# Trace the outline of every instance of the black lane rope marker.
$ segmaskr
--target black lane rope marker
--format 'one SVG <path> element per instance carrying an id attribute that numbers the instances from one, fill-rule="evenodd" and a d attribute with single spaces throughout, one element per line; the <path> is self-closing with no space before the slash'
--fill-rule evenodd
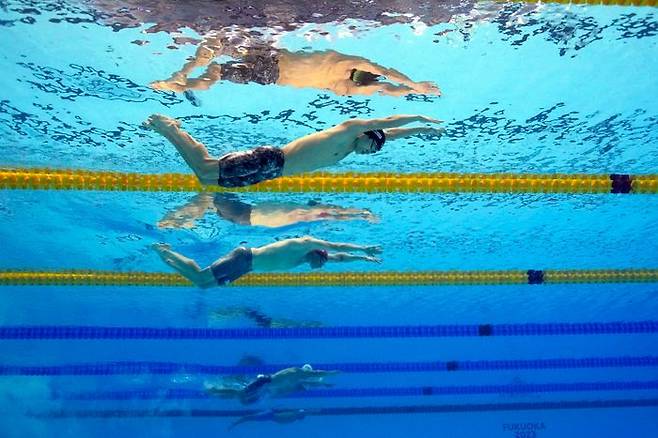
<path id="1" fill-rule="evenodd" d="M 611 184 L 611 193 L 617 193 L 626 194 L 631 193 L 633 180 L 632 176 L 628 174 L 610 174 Z"/>

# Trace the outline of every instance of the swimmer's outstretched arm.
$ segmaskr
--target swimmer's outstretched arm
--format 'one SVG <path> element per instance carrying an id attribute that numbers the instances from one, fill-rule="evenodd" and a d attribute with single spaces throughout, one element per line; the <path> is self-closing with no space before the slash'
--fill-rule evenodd
<path id="1" fill-rule="evenodd" d="M 358 58 L 363 60 L 355 65 L 354 68 L 370 72 L 379 75 L 384 76 L 389 80 L 396 82 L 410 88 L 414 91 L 420 93 L 434 94 L 441 95 L 439 88 L 432 82 L 427 81 L 419 82 L 414 81 L 403 73 L 393 68 L 387 68 L 362 58 Z"/>
<path id="2" fill-rule="evenodd" d="M 330 253 L 328 256 L 328 261 L 335 262 L 347 262 L 364 261 L 376 263 L 381 264 L 382 260 L 376 257 L 365 255 L 348 253 L 344 252 L 338 252 L 334 253 Z"/>
<path id="3" fill-rule="evenodd" d="M 349 91 L 343 94 L 350 95 L 371 95 L 377 93 L 384 95 L 400 97 L 398 96 L 404 96 L 415 93 L 417 91 L 405 85 L 396 85 L 385 82 L 380 82 L 369 85 L 353 86 L 349 86 L 348 90 Z"/>
<path id="4" fill-rule="evenodd" d="M 304 238 L 303 237 L 303 242 L 309 246 L 309 251 L 316 249 L 334 250 L 343 251 L 360 251 L 370 255 L 380 254 L 382 251 L 381 245 L 360 245 L 348 243 L 323 241 L 309 236 Z"/>
<path id="5" fill-rule="evenodd" d="M 389 117 L 374 119 L 354 119 L 346 121 L 341 124 L 344 128 L 358 135 L 366 131 L 380 129 L 384 130 L 388 129 L 397 128 L 416 122 L 436 124 L 442 123 L 441 120 L 432 118 L 428 116 L 418 115 L 394 115 Z"/>
<path id="6" fill-rule="evenodd" d="M 387 140 L 394 140 L 411 136 L 419 134 L 434 134 L 441 135 L 445 132 L 445 128 L 433 127 L 414 127 L 412 128 L 396 128 L 388 129 L 384 130 Z"/>

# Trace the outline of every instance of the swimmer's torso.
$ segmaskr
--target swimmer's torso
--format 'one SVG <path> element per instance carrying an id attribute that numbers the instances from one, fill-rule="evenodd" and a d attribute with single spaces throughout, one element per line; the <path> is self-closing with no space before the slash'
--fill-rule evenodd
<path id="1" fill-rule="evenodd" d="M 309 251 L 309 246 L 301 239 L 291 239 L 256 248 L 252 248 L 253 262 L 253 269 L 259 271 L 274 271 L 291 269 L 303 263 L 306 255 Z"/>
<path id="2" fill-rule="evenodd" d="M 287 175 L 308 172 L 319 168 L 332 166 L 354 151 L 355 138 L 344 135 L 340 135 L 340 126 L 305 136 L 290 143 L 282 148 L 285 158 L 283 171 L 283 175 Z"/>
<path id="3" fill-rule="evenodd" d="M 307 53 L 295 53 L 282 50 L 278 59 L 279 70 L 278 85 L 291 86 L 301 88 L 305 87 L 327 89 L 339 95 L 349 94 L 352 83 L 350 79 L 351 71 L 359 60 L 353 57 L 333 51 L 327 51 Z"/>
<path id="4" fill-rule="evenodd" d="M 326 220 L 332 217 L 332 214 L 324 209 L 316 208 L 318 209 L 297 208 L 293 209 L 273 208 L 267 208 L 262 206 L 253 209 L 251 213 L 250 220 L 251 225 L 256 226 L 263 226 L 275 228 L 296 224 L 302 222 L 310 222 L 322 220 Z M 337 213 L 333 213 L 335 216 Z"/>

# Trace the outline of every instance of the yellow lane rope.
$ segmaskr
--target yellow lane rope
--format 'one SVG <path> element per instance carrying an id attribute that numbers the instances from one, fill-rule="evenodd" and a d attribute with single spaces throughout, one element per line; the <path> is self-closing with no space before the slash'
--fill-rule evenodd
<path id="1" fill-rule="evenodd" d="M 508 193 L 627 193 L 658 194 L 658 174 L 635 175 L 617 174 L 515 174 L 509 173 L 489 174 L 436 173 L 315 173 L 289 177 L 283 177 L 248 187 L 227 189 L 215 186 L 202 186 L 194 175 L 173 173 L 161 174 L 147 174 L 74 170 L 63 170 L 30 168 L 0 169 L 0 189 L 55 190 L 70 190 L 195 192 L 199 191 L 280 192 L 302 193 L 307 192 L 357 192 L 361 193 L 410 192 L 439 193 L 443 192 Z"/>
<path id="2" fill-rule="evenodd" d="M 585 4 L 595 6 L 654 6 L 658 6 L 658 0 L 547 0 L 540 3 L 553 3 L 568 4 L 581 5 Z M 541 2 L 538 0 L 493 0 L 499 3 L 503 3 L 512 2 L 517 3 L 522 2 L 530 4 L 539 3 Z M 486 0 L 478 0 L 481 1 L 488 1 Z"/>
<path id="3" fill-rule="evenodd" d="M 249 274 L 234 282 L 232 286 L 245 287 L 289 286 L 424 286 L 546 284 L 593 283 L 658 283 L 658 269 L 612 269 L 610 270 L 569 270 L 451 271 L 385 272 L 333 272 L 311 273 L 267 273 Z M 27 271 L 9 270 L 0 272 L 0 286 L 25 286 L 34 285 L 73 286 L 191 286 L 190 282 L 175 273 L 121 272 L 80 270 L 60 271 Z"/>

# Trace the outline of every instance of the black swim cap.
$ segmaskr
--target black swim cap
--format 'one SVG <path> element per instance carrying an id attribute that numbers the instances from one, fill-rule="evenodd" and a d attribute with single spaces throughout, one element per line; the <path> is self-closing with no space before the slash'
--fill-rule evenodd
<path id="1" fill-rule="evenodd" d="M 376 147 L 373 153 L 381 150 L 386 140 L 386 137 L 384 131 L 380 129 L 377 130 L 367 131 L 363 133 L 368 137 L 375 143 Z"/>

